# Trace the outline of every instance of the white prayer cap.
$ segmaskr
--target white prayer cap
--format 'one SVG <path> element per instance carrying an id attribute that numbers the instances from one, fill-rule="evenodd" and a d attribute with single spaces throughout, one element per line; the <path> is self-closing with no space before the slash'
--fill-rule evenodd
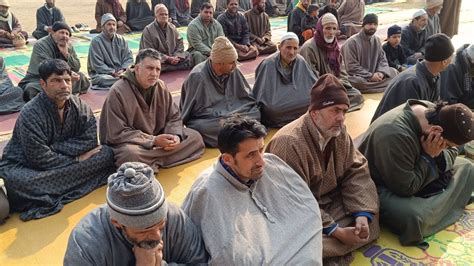
<path id="1" fill-rule="evenodd" d="M 474 64 L 474 44 L 470 44 L 466 49 L 466 52 L 469 57 L 472 63 L 473 62 Z"/>
<path id="2" fill-rule="evenodd" d="M 416 18 L 427 14 L 425 10 L 424 9 L 420 9 L 418 10 L 412 15 L 412 19 L 415 19 Z"/>
<path id="3" fill-rule="evenodd" d="M 110 13 L 106 13 L 102 16 L 101 21 L 101 26 L 104 26 L 104 23 L 105 25 L 108 21 L 112 20 L 116 22 L 116 20 L 114 16 Z"/>
<path id="4" fill-rule="evenodd" d="M 331 13 L 327 13 L 323 15 L 321 19 L 321 22 L 323 26 L 329 23 L 333 23 L 338 24 L 337 18 Z"/>
<path id="5" fill-rule="evenodd" d="M 0 0 L 0 6 L 10 7 L 11 6 L 8 0 Z"/>
<path id="6" fill-rule="evenodd" d="M 442 5 L 443 5 L 443 0 L 426 0 L 426 9 L 430 9 L 434 7 L 436 7 Z"/>
<path id="7" fill-rule="evenodd" d="M 280 42 L 281 43 L 282 43 L 287 40 L 292 39 L 293 39 L 299 42 L 299 38 L 298 37 L 295 33 L 291 32 L 287 32 L 281 37 Z"/>

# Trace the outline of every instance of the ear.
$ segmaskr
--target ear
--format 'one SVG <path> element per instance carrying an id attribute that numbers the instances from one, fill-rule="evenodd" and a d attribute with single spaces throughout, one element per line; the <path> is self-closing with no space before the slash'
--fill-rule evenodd
<path id="1" fill-rule="evenodd" d="M 441 126 L 437 125 L 431 125 L 430 129 L 428 130 L 431 132 L 441 133 L 443 132 L 443 128 Z"/>
<path id="2" fill-rule="evenodd" d="M 112 224 L 112 225 L 116 227 L 117 229 L 121 229 L 122 227 L 122 226 L 119 222 L 112 218 L 110 219 Z"/>
<path id="3" fill-rule="evenodd" d="M 46 90 L 46 85 L 47 85 L 46 81 L 45 81 L 42 79 L 40 79 L 40 86 L 44 89 L 42 90 Z"/>
<path id="4" fill-rule="evenodd" d="M 231 154 L 227 153 L 223 153 L 221 156 L 221 157 L 224 162 L 224 163 L 229 164 L 233 164 L 233 156 Z"/>

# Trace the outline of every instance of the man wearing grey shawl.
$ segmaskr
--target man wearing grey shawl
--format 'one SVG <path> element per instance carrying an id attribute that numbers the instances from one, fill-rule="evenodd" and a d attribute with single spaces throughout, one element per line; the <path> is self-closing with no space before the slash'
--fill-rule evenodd
<path id="1" fill-rule="evenodd" d="M 210 257 L 209 265 L 322 265 L 322 226 L 318 203 L 301 177 L 276 155 L 263 153 L 264 139 L 267 133 L 265 127 L 255 120 L 238 117 L 233 117 L 226 120 L 220 130 L 218 138 L 218 147 L 221 154 L 214 166 L 203 172 L 193 185 L 183 204 L 183 208 L 202 233 L 202 237 Z"/>
<path id="2" fill-rule="evenodd" d="M 117 29 L 117 23 L 115 18 L 111 13 L 107 13 L 102 16 L 102 32 L 97 36 L 92 39 L 89 50 L 88 57 L 88 72 L 91 79 L 92 86 L 91 89 L 108 89 L 118 80 L 120 76 L 133 62 L 132 51 L 129 49 L 127 41 L 120 35 L 116 33 Z"/>
<path id="3" fill-rule="evenodd" d="M 298 54 L 298 46 L 299 40 L 297 35 L 292 32 L 288 32 L 281 37 L 279 47 L 279 51 L 266 58 L 260 63 L 255 72 L 255 84 L 251 93 L 258 103 L 262 114 L 262 121 L 266 126 L 273 127 L 281 127 L 294 120 L 306 112 L 310 102 L 310 92 L 313 85 L 317 79 L 310 67 L 302 56 Z"/>
<path id="4" fill-rule="evenodd" d="M 128 162 L 121 165 L 117 172 L 109 177 L 106 198 L 107 204 L 92 211 L 81 220 L 71 233 L 64 259 L 64 265 L 164 265 L 168 262 L 187 264 L 207 263 L 207 256 L 200 233 L 192 222 L 180 208 L 166 201 L 164 191 L 160 183 L 156 179 L 153 171 L 148 165 L 137 162 Z"/>

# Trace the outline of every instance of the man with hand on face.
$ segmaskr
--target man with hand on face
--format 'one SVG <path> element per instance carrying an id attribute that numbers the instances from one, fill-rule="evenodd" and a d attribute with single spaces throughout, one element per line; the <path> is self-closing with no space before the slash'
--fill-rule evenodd
<path id="1" fill-rule="evenodd" d="M 404 50 L 405 55 L 407 58 L 407 65 L 414 65 L 420 59 L 424 59 L 425 49 L 425 44 L 427 37 L 427 33 L 426 28 L 428 24 L 428 15 L 424 9 L 420 9 L 413 14 L 412 19 L 409 25 L 403 27 L 402 31 L 401 40 L 401 44 Z"/>
<path id="2" fill-rule="evenodd" d="M 347 72 L 349 76 L 349 80 L 354 87 L 363 93 L 376 93 L 384 91 L 393 77 L 399 73 L 396 69 L 389 67 L 387 59 L 380 40 L 375 34 L 378 26 L 378 19 L 377 15 L 371 13 L 364 16 L 362 26 L 362 30 L 348 39 L 341 48 Z"/>
<path id="3" fill-rule="evenodd" d="M 159 79 L 161 67 L 160 54 L 154 49 L 148 48 L 139 51 L 134 66 L 129 68 L 121 75 L 121 79 L 113 85 L 102 109 L 100 120 L 100 142 L 111 146 L 114 151 L 116 165 L 120 166 L 124 162 L 139 161 L 150 165 L 155 172 L 160 168 L 171 167 L 197 159 L 204 153 L 204 142 L 197 131 L 184 127 L 178 107 L 173 101 L 171 94 L 163 81 Z"/>
<path id="4" fill-rule="evenodd" d="M 274 136 L 267 146 L 266 151 L 275 154 L 284 161 L 300 175 L 309 187 L 318 202 L 321 213 L 323 226 L 323 264 L 348 265 L 353 259 L 352 251 L 373 241 L 379 237 L 378 212 L 378 196 L 374 183 L 370 177 L 367 161 L 363 155 L 354 147 L 352 140 L 344 125 L 345 115 L 349 107 L 349 100 L 345 89 L 335 76 L 331 74 L 322 75 L 311 90 L 311 103 L 306 114 L 279 130 Z"/>
<path id="5" fill-rule="evenodd" d="M 253 59 L 257 57 L 259 53 L 257 47 L 251 44 L 250 39 L 250 33 L 249 26 L 245 17 L 242 13 L 238 12 L 239 0 L 227 0 L 227 7 L 226 12 L 220 15 L 217 19 L 222 26 L 225 36 L 231 41 L 235 48 L 238 54 L 238 60 L 241 61 L 246 60 Z"/>
<path id="6" fill-rule="evenodd" d="M 85 216 L 71 232 L 64 260 L 64 265 L 145 265 L 160 266 L 168 263 L 187 264 L 207 263 L 208 257 L 200 233 L 192 222 L 181 209 L 171 203 L 166 201 L 164 191 L 160 183 L 156 180 L 153 170 L 145 164 L 137 162 L 129 162 L 121 165 L 117 172 L 109 177 L 106 198 L 107 204 L 96 209 Z"/>
<path id="7" fill-rule="evenodd" d="M 38 9 L 37 8 L 36 16 L 37 28 L 32 34 L 36 39 L 40 39 L 44 37 L 49 35 L 52 31 L 52 26 L 56 21 L 65 22 L 65 19 L 60 9 L 54 5 L 56 0 L 46 0 L 44 5 Z"/>
<path id="8" fill-rule="evenodd" d="M 154 7 L 155 21 L 144 28 L 140 42 L 140 49 L 152 48 L 159 52 L 161 57 L 161 71 L 164 72 L 187 69 L 191 69 L 193 65 L 192 57 L 189 52 L 184 51 L 184 47 L 183 40 L 176 28 L 176 26 L 167 19 L 169 18 L 168 9 L 164 4 L 159 4 Z"/>
<path id="9" fill-rule="evenodd" d="M 91 79 L 92 86 L 91 89 L 109 89 L 119 78 L 122 73 L 133 63 L 132 52 L 129 48 L 126 40 L 120 35 L 116 33 L 117 25 L 115 17 L 109 13 L 105 13 L 102 18 L 102 32 L 91 40 L 88 56 L 88 72 Z"/>
<path id="10" fill-rule="evenodd" d="M 260 63 L 255 72 L 255 82 L 252 93 L 260 108 L 262 116 L 262 121 L 266 126 L 273 127 L 281 127 L 294 120 L 306 112 L 309 104 L 309 97 L 311 89 L 317 79 L 306 62 L 303 57 L 298 54 L 298 46 L 299 40 L 295 33 L 289 32 L 282 36 L 279 46 L 279 52 L 268 57 Z"/>
<path id="11" fill-rule="evenodd" d="M 24 97 L 25 101 L 29 101 L 41 91 L 40 81 L 40 77 L 38 72 L 38 68 L 41 62 L 50 59 L 60 59 L 66 61 L 72 70 L 71 77 L 73 82 L 72 89 L 73 94 L 81 93 L 86 93 L 90 86 L 90 82 L 86 75 L 79 71 L 81 67 L 80 61 L 76 54 L 74 47 L 70 42 L 71 34 L 71 28 L 64 22 L 55 22 L 52 27 L 52 31 L 49 36 L 39 40 L 34 44 L 27 72 L 24 78 L 19 82 L 18 86 L 24 90 Z"/>
<path id="12" fill-rule="evenodd" d="M 96 120 L 90 107 L 83 102 L 76 96 L 71 96 L 72 79 L 70 67 L 65 61 L 57 59 L 50 59 L 44 61 L 39 67 L 40 84 L 42 88 L 42 92 L 23 107 L 15 125 L 12 137 L 5 148 L 0 166 L 0 176 L 4 178 L 10 204 L 12 211 L 22 212 L 19 217 L 23 220 L 38 219 L 57 213 L 68 203 L 83 196 L 105 183 L 107 176 L 114 170 L 112 150 L 106 146 L 97 145 L 97 129 Z"/>
<path id="13" fill-rule="evenodd" d="M 221 154 L 214 166 L 204 171 L 194 183 L 183 204 L 183 208 L 202 233 L 203 240 L 210 257 L 209 265 L 322 265 L 321 256 L 321 218 L 317 203 L 308 187 L 295 171 L 276 156 L 264 153 L 264 139 L 267 133 L 265 127 L 253 119 L 247 119 L 237 116 L 226 119 L 220 129 L 218 136 L 218 147 Z"/>
<path id="14" fill-rule="evenodd" d="M 457 147 L 474 139 L 474 116 L 469 108 L 462 104 L 447 105 L 441 102 L 434 104 L 427 101 L 409 100 L 408 101 L 382 115 L 372 123 L 366 133 L 359 149 L 368 159 L 371 176 L 376 185 L 380 200 L 380 220 L 394 232 L 398 234 L 401 245 L 416 245 L 424 250 L 428 247 L 428 243 L 424 242 L 424 238 L 444 229 L 458 220 L 463 214 L 465 206 L 469 204 L 474 187 L 474 165 L 471 161 L 459 157 Z"/>

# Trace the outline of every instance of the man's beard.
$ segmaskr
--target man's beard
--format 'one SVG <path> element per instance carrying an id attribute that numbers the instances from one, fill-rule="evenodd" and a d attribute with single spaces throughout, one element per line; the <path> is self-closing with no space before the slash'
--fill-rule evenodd
<path id="1" fill-rule="evenodd" d="M 335 38 L 334 36 L 333 36 L 329 38 L 325 36 L 324 37 L 325 42 L 329 44 L 333 42 Z"/>
<path id="2" fill-rule="evenodd" d="M 375 34 L 376 30 L 374 29 L 364 29 L 364 33 L 369 36 L 371 36 Z"/>
<path id="3" fill-rule="evenodd" d="M 121 229 L 122 233 L 126 240 L 132 244 L 144 249 L 152 249 L 156 247 L 160 244 L 161 240 L 146 240 L 139 242 L 134 239 L 129 237 L 123 229 Z"/>
<path id="4" fill-rule="evenodd" d="M 8 11 L 9 10 L 0 12 L 0 16 L 5 17 L 9 16 L 8 15 Z"/>
<path id="5" fill-rule="evenodd" d="M 54 3 L 53 3 L 46 3 L 46 6 L 50 9 L 56 6 L 55 5 Z"/>

